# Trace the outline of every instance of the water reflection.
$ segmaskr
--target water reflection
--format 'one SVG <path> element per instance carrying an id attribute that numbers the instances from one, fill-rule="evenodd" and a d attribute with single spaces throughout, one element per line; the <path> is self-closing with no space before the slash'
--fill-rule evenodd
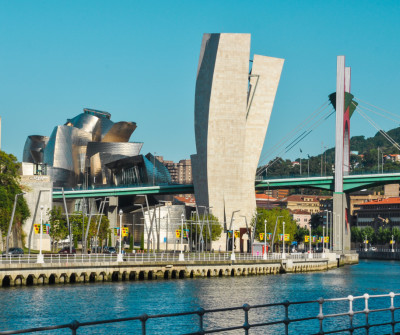
<path id="1" fill-rule="evenodd" d="M 398 281 L 400 273 L 400 263 L 385 261 L 362 261 L 359 265 L 345 267 L 326 272 L 259 276 L 149 281 L 62 285 L 35 287 L 0 289 L 0 299 L 2 306 L 0 313 L 0 330 L 18 329 L 27 327 L 68 323 L 75 319 L 82 321 L 87 321 L 127 317 L 143 314 L 161 314 L 196 310 L 201 307 L 208 309 L 241 306 L 245 303 L 252 305 L 281 302 L 285 300 L 296 301 L 335 297 L 345 297 L 349 295 L 374 294 L 387 293 L 391 291 L 400 292 Z M 149 334 L 175 334 L 197 330 L 199 317 L 193 314 L 184 318 L 164 320 L 150 320 L 148 324 Z M 122 324 L 113 324 L 106 327 L 93 327 L 78 331 L 80 334 L 111 334 L 119 332 L 126 334 L 140 333 L 140 322 L 136 321 Z M 233 312 L 216 314 L 205 318 L 205 324 L 211 328 L 244 324 L 244 313 L 241 309 Z M 259 309 L 250 312 L 250 323 L 258 323 L 270 321 L 283 317 L 284 308 L 280 306 L 268 309 Z M 305 307 L 291 306 L 289 310 L 291 317 L 301 317 L 318 314 L 318 303 Z M 312 328 L 318 332 L 318 320 L 290 327 L 291 333 L 310 333 Z M 326 303 L 323 308 L 326 313 L 349 310 L 347 301 L 339 304 Z M 251 330 L 251 334 L 283 334 L 283 326 L 276 326 L 266 329 Z M 324 320 L 324 326 L 334 329 L 338 324 L 346 324 L 349 318 L 345 317 L 340 320 Z M 387 306 L 388 300 L 381 302 L 371 302 L 370 307 Z M 357 311 L 364 308 L 363 301 L 357 301 L 353 306 Z M 371 320 L 383 320 L 387 316 L 371 315 Z M 362 322 L 364 315 L 358 315 L 354 320 L 356 324 Z M 70 334 L 67 330 L 56 334 Z"/>

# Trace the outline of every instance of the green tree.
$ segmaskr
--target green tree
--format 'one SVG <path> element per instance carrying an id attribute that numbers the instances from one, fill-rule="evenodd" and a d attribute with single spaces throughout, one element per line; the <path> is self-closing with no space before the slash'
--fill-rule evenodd
<path id="1" fill-rule="evenodd" d="M 209 240 L 209 232 L 207 226 L 207 222 L 209 222 L 211 233 L 211 237 L 213 242 L 219 239 L 221 235 L 222 231 L 222 227 L 217 218 L 211 214 L 209 214 L 206 216 L 199 215 L 199 219 L 196 214 L 193 219 L 196 222 L 202 223 L 204 220 L 204 224 L 202 234 L 200 231 L 200 225 L 196 225 L 198 224 L 192 226 L 192 231 L 190 234 L 191 240 L 194 240 L 196 235 L 197 235 L 198 241 L 199 239 L 200 232 L 203 237 L 204 241 Z"/>
<path id="2" fill-rule="evenodd" d="M 323 224 L 323 218 L 321 214 L 319 213 L 315 213 L 311 215 L 310 224 L 312 228 L 312 229 L 316 229 L 318 227 L 322 224 Z"/>
<path id="3" fill-rule="evenodd" d="M 14 203 L 15 195 L 21 193 L 23 191 L 20 185 L 20 179 L 19 172 L 20 165 L 17 161 L 16 157 L 10 154 L 0 151 L 0 226 L 0 232 L 3 239 L 6 237 Z M 23 221 L 27 219 L 30 215 L 29 209 L 24 198 L 20 196 L 17 201 L 16 209 L 14 219 L 14 223 L 15 227 L 14 231 L 20 233 L 22 229 Z"/>
<path id="4" fill-rule="evenodd" d="M 54 252 L 56 245 L 61 240 L 66 239 L 68 235 L 68 229 L 66 221 L 63 216 L 61 207 L 57 206 L 50 210 L 48 210 L 49 221 L 50 227 L 50 234 L 49 234 L 52 241 L 52 249 Z"/>
<path id="5" fill-rule="evenodd" d="M 379 244 L 385 244 L 390 242 L 392 233 L 391 229 L 382 227 L 379 227 L 378 231 L 375 232 L 376 236 L 376 239 Z"/>
<path id="6" fill-rule="evenodd" d="M 355 226 L 351 227 L 351 241 L 356 243 L 359 242 L 361 243 L 363 240 L 362 236 L 361 235 L 361 231 L 359 227 Z"/>
<path id="7" fill-rule="evenodd" d="M 91 238 L 95 238 L 97 234 L 97 228 L 99 232 L 98 234 L 99 242 L 99 246 L 103 246 L 103 242 L 107 237 L 110 231 L 111 232 L 109 220 L 107 216 L 103 215 L 101 216 L 101 220 L 99 223 L 93 216 L 92 218 L 88 236 L 88 240 L 89 242 Z"/>
<path id="8" fill-rule="evenodd" d="M 290 241 L 295 240 L 295 236 L 297 231 L 297 223 L 292 218 L 290 212 L 286 209 L 276 208 L 269 210 L 258 208 L 257 211 L 257 222 L 254 217 L 251 224 L 255 231 L 255 237 L 259 242 L 259 234 L 264 232 L 265 220 L 267 223 L 267 233 L 273 234 L 276 224 L 276 231 L 274 243 L 280 242 L 279 238 L 279 234 L 283 234 L 283 222 L 285 222 L 285 234 L 290 234 Z"/>
<path id="9" fill-rule="evenodd" d="M 395 245 L 400 243 L 400 230 L 397 228 L 393 228 L 392 233 L 394 235 Z"/>
<path id="10" fill-rule="evenodd" d="M 370 244 L 375 244 L 377 241 L 376 235 L 374 229 L 371 227 L 366 227 L 361 230 L 361 236 L 363 240 L 364 241 L 366 237 Z"/>
<path id="11" fill-rule="evenodd" d="M 304 237 L 307 235 L 309 235 L 309 230 L 305 228 L 303 228 L 299 226 L 297 226 L 297 231 L 294 237 L 295 241 L 297 241 L 299 243 L 304 242 Z"/>
<path id="12" fill-rule="evenodd" d="M 82 235 L 84 236 L 86 234 L 87 226 L 89 221 L 89 217 L 85 215 L 83 226 L 82 223 L 83 219 L 81 210 L 73 213 L 70 217 L 70 221 L 73 238 L 75 247 L 80 240 L 82 243 Z M 111 236 L 111 231 L 109 227 L 109 221 L 107 217 L 103 215 L 101 219 L 99 231 L 99 245 L 102 245 L 103 241 L 107 236 Z M 92 216 L 90 222 L 90 226 L 89 228 L 86 247 L 88 247 L 91 239 L 96 236 L 97 232 L 97 226 L 100 222 L 96 221 L 96 216 Z"/>

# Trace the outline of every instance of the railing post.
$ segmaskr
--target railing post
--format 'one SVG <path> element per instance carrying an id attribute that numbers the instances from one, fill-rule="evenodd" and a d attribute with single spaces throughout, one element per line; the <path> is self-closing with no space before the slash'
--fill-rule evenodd
<path id="1" fill-rule="evenodd" d="M 245 330 L 245 335 L 247 335 L 249 334 L 249 330 L 251 326 L 250 326 L 248 317 L 248 313 L 251 307 L 248 304 L 244 304 L 243 307 L 243 309 L 245 313 L 245 321 L 243 325 L 243 327 Z"/>
<path id="2" fill-rule="evenodd" d="M 287 299 L 284 303 L 285 311 L 285 317 L 284 321 L 285 327 L 285 335 L 288 335 L 289 333 L 289 329 L 288 329 L 290 321 L 289 317 L 289 313 L 288 308 L 289 310 L 290 303 Z"/>
<path id="3" fill-rule="evenodd" d="M 77 330 L 79 327 L 79 322 L 76 320 L 72 322 L 69 327 L 71 329 L 71 333 L 72 335 L 76 335 L 77 334 Z"/>
<path id="4" fill-rule="evenodd" d="M 323 321 L 324 317 L 323 312 L 323 306 L 324 300 L 323 298 L 319 298 L 317 301 L 319 304 L 319 313 L 317 317 L 318 317 L 320 325 L 320 328 L 319 333 L 321 334 L 325 333 L 323 331 Z"/>
<path id="5" fill-rule="evenodd" d="M 203 317 L 205 313 L 204 309 L 202 308 L 200 308 L 197 312 L 197 313 L 199 316 L 199 328 L 198 332 L 202 333 L 203 331 L 204 333 L 203 322 Z"/>
<path id="6" fill-rule="evenodd" d="M 146 333 L 146 322 L 148 318 L 148 315 L 147 314 L 143 314 L 140 318 L 142 325 L 142 335 L 145 335 Z"/>
<path id="7" fill-rule="evenodd" d="M 348 296 L 349 304 L 349 313 L 348 311 L 350 322 L 350 334 L 353 334 L 354 330 L 353 325 L 353 318 L 354 314 L 353 309 L 353 303 L 354 297 L 351 295 Z M 368 332 L 367 333 L 368 335 Z"/>
<path id="8" fill-rule="evenodd" d="M 369 296 L 368 294 L 364 294 L 365 304 L 365 306 L 364 311 L 366 319 L 365 325 L 366 335 L 370 334 L 369 333 L 369 311 L 368 302 Z"/>
<path id="9" fill-rule="evenodd" d="M 391 312 L 391 319 L 392 331 L 392 335 L 395 335 L 395 326 L 396 324 L 395 319 L 395 315 L 394 298 L 395 294 L 392 292 L 390 292 L 389 295 L 391 300 L 391 304 L 390 308 Z"/>

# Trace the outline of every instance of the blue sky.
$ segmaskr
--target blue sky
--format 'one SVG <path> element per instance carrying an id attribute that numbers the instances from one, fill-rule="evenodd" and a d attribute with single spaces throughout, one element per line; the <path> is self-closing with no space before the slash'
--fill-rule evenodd
<path id="1" fill-rule="evenodd" d="M 2 150 L 13 153 L 21 160 L 25 138 L 30 134 L 50 135 L 53 127 L 80 113 L 85 106 L 110 112 L 114 121 L 136 121 L 138 126 L 130 141 L 144 142 L 143 153 L 154 152 L 170 160 L 186 159 L 195 151 L 194 126 L 194 100 L 195 80 L 202 34 L 208 32 L 252 33 L 252 53 L 284 58 L 285 63 L 264 147 L 265 151 L 327 100 L 327 95 L 335 91 L 336 55 L 346 55 L 346 64 L 352 67 L 352 92 L 358 97 L 400 115 L 397 102 L 400 80 L 400 1 L 205 1 L 12 1 L 0 0 L 0 115 L 2 119 Z M 322 140 L 327 147 L 334 145 L 334 115 L 285 157 L 295 158 L 302 147 L 303 155 L 320 153 Z M 356 113 L 352 118 L 351 135 L 373 136 L 377 131 Z M 399 125 L 382 118 L 373 117 L 386 131 Z"/>

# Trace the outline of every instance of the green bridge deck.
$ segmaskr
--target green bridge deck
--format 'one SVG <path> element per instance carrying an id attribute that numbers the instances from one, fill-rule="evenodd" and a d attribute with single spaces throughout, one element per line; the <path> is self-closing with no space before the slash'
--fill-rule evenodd
<path id="1" fill-rule="evenodd" d="M 185 185 L 181 184 L 173 184 L 169 185 L 142 186 L 122 187 L 98 188 L 83 190 L 65 190 L 65 198 L 86 198 L 112 196 L 116 196 L 154 194 L 189 194 L 194 193 L 194 186 L 190 184 Z M 305 187 L 329 190 L 334 191 L 334 176 L 324 176 L 322 177 L 309 177 L 301 178 L 297 177 L 276 179 L 256 180 L 255 185 L 256 190 Z M 381 174 L 350 175 L 344 177 L 344 184 L 343 186 L 344 192 L 351 192 L 371 187 L 387 184 L 396 183 L 400 183 L 400 173 L 385 173 Z M 53 190 L 53 199 L 62 199 L 62 192 L 59 190 Z"/>

